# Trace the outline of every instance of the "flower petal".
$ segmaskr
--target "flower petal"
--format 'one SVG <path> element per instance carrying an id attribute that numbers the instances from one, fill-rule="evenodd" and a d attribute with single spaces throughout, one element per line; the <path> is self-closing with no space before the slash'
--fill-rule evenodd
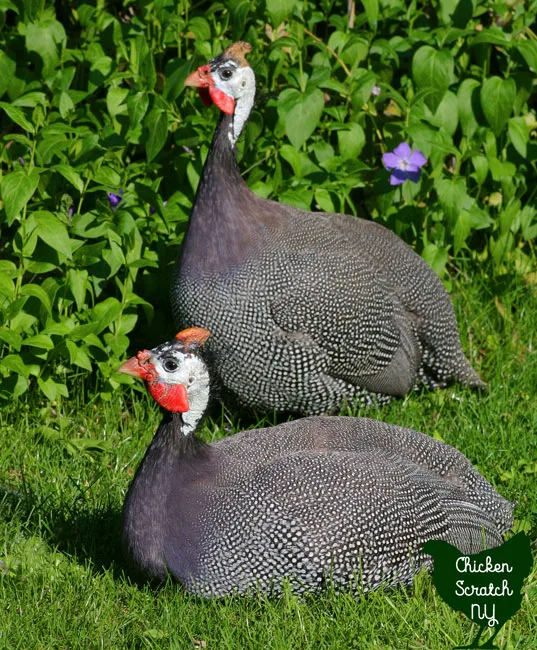
<path id="1" fill-rule="evenodd" d="M 122 199 L 123 190 L 119 190 L 119 194 L 118 194 L 111 192 L 107 194 L 107 196 L 111 210 L 115 210 L 121 201 Z"/>
<path id="2" fill-rule="evenodd" d="M 412 182 L 417 183 L 419 180 L 421 176 L 421 170 L 413 171 L 411 171 L 407 170 L 407 176 Z"/>
<path id="3" fill-rule="evenodd" d="M 408 160 L 409 165 L 415 166 L 419 168 L 426 164 L 427 160 L 423 153 L 417 149 L 411 152 L 411 154 Z"/>
<path id="4" fill-rule="evenodd" d="M 382 160 L 385 166 L 388 170 L 395 168 L 397 168 L 400 163 L 400 158 L 392 152 L 382 154 Z"/>
<path id="5" fill-rule="evenodd" d="M 394 186 L 397 185 L 404 183 L 407 179 L 407 174 L 403 171 L 398 169 L 394 169 L 391 174 L 390 177 L 390 185 Z"/>
<path id="6" fill-rule="evenodd" d="M 411 149 L 408 143 L 404 141 L 397 146 L 394 150 L 393 153 L 400 158 L 407 161 L 411 154 Z"/>

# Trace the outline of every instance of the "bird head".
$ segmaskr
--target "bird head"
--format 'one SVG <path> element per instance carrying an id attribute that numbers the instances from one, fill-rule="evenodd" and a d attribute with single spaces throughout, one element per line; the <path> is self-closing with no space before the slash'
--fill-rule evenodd
<path id="1" fill-rule="evenodd" d="M 242 102 L 248 105 L 248 111 L 252 104 L 255 93 L 255 76 L 244 56 L 252 50 L 252 46 L 248 43 L 240 41 L 232 44 L 216 57 L 190 74 L 185 81 L 185 86 L 197 87 L 200 95 L 205 105 L 210 106 L 213 102 L 222 112 L 230 115 L 234 113 L 236 103 Z"/>
<path id="2" fill-rule="evenodd" d="M 209 401 L 210 385 L 209 371 L 204 359 L 200 353 L 200 349 L 211 333 L 204 328 L 192 327 L 179 332 L 173 340 L 149 350 L 141 351 L 121 365 L 117 371 L 144 379 L 150 393 L 157 403 L 166 410 L 183 414 L 183 420 L 186 425 L 185 434 L 195 428 L 206 409 Z"/>

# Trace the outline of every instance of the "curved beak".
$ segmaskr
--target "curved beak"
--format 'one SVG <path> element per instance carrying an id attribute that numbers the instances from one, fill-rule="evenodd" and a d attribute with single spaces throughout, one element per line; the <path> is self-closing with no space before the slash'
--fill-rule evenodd
<path id="1" fill-rule="evenodd" d="M 144 379 L 148 376 L 148 369 L 144 362 L 151 358 L 151 353 L 146 350 L 138 352 L 136 356 L 132 357 L 123 363 L 116 372 L 132 375 Z"/>
<path id="2" fill-rule="evenodd" d="M 143 369 L 138 360 L 137 357 L 132 357 L 122 364 L 117 371 L 118 373 L 122 373 L 142 378 L 145 374 Z"/>
<path id="3" fill-rule="evenodd" d="M 205 88 L 215 84 L 211 74 L 209 65 L 205 65 L 200 67 L 195 71 L 190 74 L 186 79 L 184 83 L 185 86 L 201 88 Z"/>

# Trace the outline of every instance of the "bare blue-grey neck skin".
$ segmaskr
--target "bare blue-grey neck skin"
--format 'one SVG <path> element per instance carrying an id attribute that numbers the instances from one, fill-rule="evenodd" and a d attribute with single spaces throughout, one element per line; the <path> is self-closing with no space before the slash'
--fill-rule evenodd
<path id="1" fill-rule="evenodd" d="M 199 351 L 191 352 L 176 340 L 154 348 L 148 361 L 161 381 L 167 385 L 180 384 L 186 387 L 189 407 L 184 413 L 163 411 L 163 418 L 128 490 L 123 510 L 123 543 L 129 562 L 135 570 L 142 567 L 144 575 L 161 580 L 166 578 L 169 566 L 174 566 L 174 572 L 186 580 L 195 568 L 193 548 L 189 541 L 197 536 L 197 515 L 204 507 L 203 491 L 192 492 L 189 486 L 214 472 L 212 451 L 194 435 L 205 414 L 210 398 L 210 378 L 205 359 Z"/>
<path id="2" fill-rule="evenodd" d="M 222 59 L 218 57 L 210 63 L 216 87 L 235 99 L 235 107 L 232 115 L 222 113 L 206 160 L 179 260 L 180 267 L 192 274 L 208 274 L 228 269 L 246 258 L 259 245 L 265 231 L 262 222 L 255 219 L 259 200 L 249 189 L 240 173 L 236 158 L 235 144 L 243 129 L 253 106 L 255 95 L 255 76 L 250 67 L 241 67 L 231 59 Z M 232 71 L 230 79 L 222 79 L 220 75 Z"/>
<path id="3" fill-rule="evenodd" d="M 195 571 L 195 550 L 189 540 L 199 538 L 197 527 L 198 515 L 205 507 L 203 490 L 195 491 L 188 488 L 203 475 L 209 476 L 213 473 L 211 448 L 204 445 L 193 435 L 184 435 L 181 413 L 167 413 L 161 423 L 128 491 L 123 510 L 123 545 L 129 563 L 135 572 L 146 577 L 164 580 L 168 573 L 168 567 L 173 565 L 176 576 L 186 581 Z"/>

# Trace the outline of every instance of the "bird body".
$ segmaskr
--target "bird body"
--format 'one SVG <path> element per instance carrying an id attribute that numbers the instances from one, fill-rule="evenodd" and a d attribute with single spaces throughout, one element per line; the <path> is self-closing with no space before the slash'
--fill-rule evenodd
<path id="1" fill-rule="evenodd" d="M 226 105 L 207 158 L 178 262 L 172 292 L 174 316 L 182 328 L 201 324 L 213 333 L 209 344 L 214 357 L 214 371 L 221 383 L 247 406 L 316 415 L 336 410 L 345 400 L 382 401 L 407 393 L 419 381 L 436 388 L 456 380 L 478 388 L 484 385 L 463 354 L 452 304 L 440 280 L 421 257 L 390 231 L 376 223 L 345 215 L 308 212 L 253 195 L 241 176 L 236 162 L 234 144 L 254 103 L 255 79 L 240 47 L 247 44 L 234 44 L 220 57 L 192 74 L 186 83 L 233 99 L 233 109 Z"/>
<path id="2" fill-rule="evenodd" d="M 164 580 L 170 574 L 190 591 L 209 597 L 256 590 L 278 595 L 286 579 L 296 593 L 319 591 L 328 579 L 338 588 L 374 589 L 382 585 L 409 584 L 428 559 L 420 547 L 430 538 L 447 539 L 469 554 L 482 548 L 483 533 L 489 546 L 497 546 L 512 522 L 512 505 L 500 496 L 460 452 L 421 433 L 369 419 L 321 416 L 304 418 L 274 427 L 241 432 L 205 446 L 194 434 L 209 400 L 210 382 L 207 367 L 195 337 L 204 329 L 190 328 L 175 341 L 144 352 L 124 364 L 122 371 L 145 378 L 153 396 L 173 411 L 166 413 L 129 489 L 124 508 L 124 543 L 132 565 L 145 576 Z"/>

